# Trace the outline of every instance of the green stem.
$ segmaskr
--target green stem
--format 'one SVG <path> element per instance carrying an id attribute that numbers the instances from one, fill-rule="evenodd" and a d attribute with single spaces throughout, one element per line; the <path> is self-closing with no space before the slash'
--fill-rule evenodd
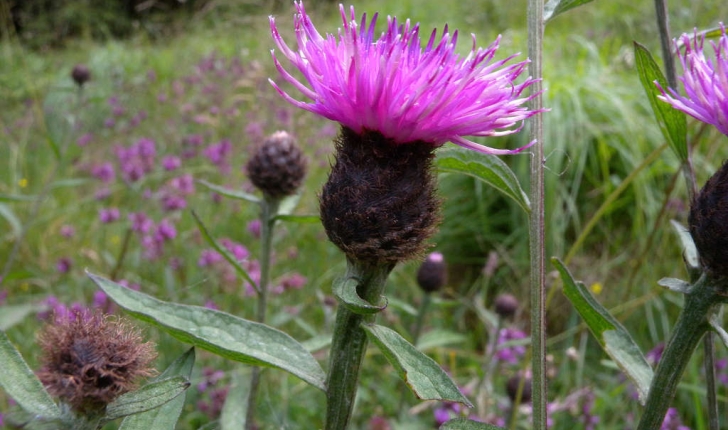
<path id="1" fill-rule="evenodd" d="M 429 306 L 431 302 L 431 293 L 425 293 L 418 314 L 415 327 L 412 336 L 413 337 L 412 344 L 416 346 L 424 323 L 424 318 L 428 310 Z"/>
<path id="2" fill-rule="evenodd" d="M 530 241 L 530 295 L 531 317 L 532 380 L 533 429 L 538 430 L 545 430 L 547 422 L 547 391 L 545 349 L 546 334 L 545 321 L 546 300 L 545 295 L 545 221 L 544 194 L 544 182 L 543 115 L 535 115 L 530 120 L 530 139 L 538 141 L 533 147 L 531 162 L 530 200 L 532 205 L 529 225 Z M 544 27 L 544 0 L 529 0 L 527 16 L 528 22 L 528 35 L 529 73 L 536 80 L 530 88 L 532 92 L 538 95 L 531 100 L 530 109 L 537 110 L 543 107 L 541 92 L 543 87 L 541 79 L 543 75 L 542 62 Z"/>
<path id="3" fill-rule="evenodd" d="M 674 329 L 672 336 L 663 353 L 653 378 L 643 416 L 640 421 L 637 430 L 652 430 L 659 429 L 674 397 L 680 379 L 697 345 L 705 333 L 710 330 L 708 317 L 723 300 L 716 285 L 704 275 L 685 296 L 685 303 Z"/>
<path id="4" fill-rule="evenodd" d="M 327 379 L 327 397 L 326 430 L 343 430 L 347 428 L 350 420 L 356 395 L 359 371 L 366 349 L 368 341 L 365 331 L 361 328 L 361 324 L 373 322 L 376 315 L 363 315 L 357 314 L 340 304 L 337 313 L 329 361 L 329 369 Z M 388 276 L 395 264 L 385 264 L 379 265 L 347 259 L 347 278 L 356 278 L 360 280 L 357 290 L 359 296 L 370 303 L 378 303 Z"/>
<path id="5" fill-rule="evenodd" d="M 270 278 L 270 268 L 272 248 L 272 238 L 275 221 L 274 219 L 278 212 L 280 200 L 267 196 L 260 202 L 261 210 L 261 252 L 259 257 L 260 261 L 260 278 L 258 289 L 256 320 L 261 323 L 265 323 L 267 303 L 268 286 Z M 252 372 L 246 415 L 245 428 L 247 430 L 255 429 L 254 419 L 257 402 L 257 396 L 260 379 L 261 367 L 253 367 Z"/>

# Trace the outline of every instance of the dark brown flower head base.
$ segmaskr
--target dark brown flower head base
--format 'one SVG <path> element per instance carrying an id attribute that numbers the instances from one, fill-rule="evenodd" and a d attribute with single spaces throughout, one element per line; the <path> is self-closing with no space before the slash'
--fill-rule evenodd
<path id="1" fill-rule="evenodd" d="M 688 218 L 689 228 L 699 254 L 701 264 L 706 272 L 713 277 L 728 277 L 728 163 L 724 162 L 723 166 L 709 179 L 693 201 Z"/>
<path id="2" fill-rule="evenodd" d="M 40 346 L 42 350 L 41 365 L 38 376 L 51 395 L 58 397 L 79 414 L 90 415 L 103 410 L 105 406 L 119 396 L 136 388 L 139 379 L 152 376 L 157 372 L 150 366 L 156 355 L 153 343 L 144 342 L 139 331 L 127 322 L 119 318 L 104 315 L 100 313 L 77 313 L 69 318 L 47 325 L 38 336 Z"/>
<path id="3" fill-rule="evenodd" d="M 278 199 L 295 194 L 303 182 L 307 168 L 307 160 L 293 136 L 283 131 L 278 131 L 259 144 L 254 147 L 251 157 L 246 166 L 246 171 L 251 182 L 265 194 L 270 197 Z"/>
<path id="4" fill-rule="evenodd" d="M 331 173 L 320 198 L 321 219 L 329 238 L 350 258 L 375 264 L 390 263 L 422 257 L 427 247 L 425 242 L 435 231 L 440 218 L 439 211 L 440 202 L 435 193 L 435 177 L 431 168 L 435 146 L 426 142 L 396 143 L 377 132 L 356 133 L 345 126 L 336 140 L 336 154 Z"/>

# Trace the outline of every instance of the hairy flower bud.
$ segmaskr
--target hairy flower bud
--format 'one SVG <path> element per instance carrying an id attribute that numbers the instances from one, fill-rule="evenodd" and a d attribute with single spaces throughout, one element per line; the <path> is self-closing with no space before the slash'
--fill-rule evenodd
<path id="1" fill-rule="evenodd" d="M 434 252 L 429 254 L 425 260 L 421 265 L 417 273 L 417 282 L 421 289 L 427 293 L 432 293 L 442 288 L 447 283 L 447 268 L 445 263 L 443 254 L 439 252 Z"/>
<path id="2" fill-rule="evenodd" d="M 527 403 L 531 402 L 532 383 L 531 378 L 526 378 L 524 382 L 522 377 L 518 375 L 509 378 L 506 384 L 506 391 L 512 403 Z M 518 397 L 519 388 L 521 388 L 520 399 Z"/>
<path id="3" fill-rule="evenodd" d="M 406 143 L 396 143 L 377 132 L 366 132 L 359 134 L 344 126 L 336 141 L 336 159 L 327 182 L 324 186 L 320 200 L 321 219 L 330 240 L 352 259 L 376 264 L 391 263 L 421 257 L 426 248 L 424 241 L 434 233 L 439 219 L 439 201 L 435 194 L 435 179 L 431 168 L 434 148 L 431 144 L 418 142 Z"/>
<path id="4" fill-rule="evenodd" d="M 138 378 L 153 376 L 155 372 L 150 365 L 156 356 L 153 343 L 143 341 L 140 332 L 124 320 L 98 313 L 76 313 L 46 326 L 40 333 L 38 337 L 42 352 L 41 359 L 41 368 L 37 375 L 50 394 L 58 397 L 76 412 L 87 415 L 103 410 L 106 406 L 120 395 L 135 389 Z"/>
<path id="5" fill-rule="evenodd" d="M 89 68 L 83 64 L 77 64 L 72 68 L 71 76 L 75 83 L 81 88 L 85 83 L 89 81 L 91 77 L 91 73 Z"/>
<path id="6" fill-rule="evenodd" d="M 728 277 L 728 163 L 724 162 L 723 166 L 707 181 L 692 203 L 688 219 L 689 230 L 694 241 L 704 270 L 710 275 L 717 277 Z"/>
<path id="7" fill-rule="evenodd" d="M 519 306 L 518 299 L 514 296 L 510 294 L 502 294 L 497 296 L 494 302 L 494 310 L 500 317 L 504 318 L 508 318 L 513 316 L 516 312 Z"/>
<path id="8" fill-rule="evenodd" d="M 285 131 L 278 131 L 271 135 L 261 144 L 255 146 L 251 157 L 246 166 L 246 170 L 251 182 L 265 194 L 277 199 L 294 194 L 301 185 L 307 171 L 307 160 L 293 137 Z"/>

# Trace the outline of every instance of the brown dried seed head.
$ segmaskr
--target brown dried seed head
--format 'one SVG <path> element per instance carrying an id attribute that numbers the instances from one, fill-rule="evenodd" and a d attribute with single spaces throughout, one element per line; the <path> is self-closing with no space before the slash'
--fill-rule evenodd
<path id="1" fill-rule="evenodd" d="M 253 149 L 253 153 L 246 166 L 247 174 L 253 184 L 265 194 L 275 198 L 281 198 L 294 194 L 301 185 L 306 174 L 307 166 L 307 160 L 294 138 L 285 131 L 278 131 L 270 136 L 261 144 L 256 145 Z"/>
<path id="2" fill-rule="evenodd" d="M 80 87 L 90 80 L 91 76 L 90 69 L 86 65 L 82 64 L 78 64 L 72 69 L 71 76 L 75 83 Z"/>
<path id="3" fill-rule="evenodd" d="M 724 162 L 723 166 L 709 179 L 692 203 L 688 220 L 690 232 L 697 248 L 702 266 L 709 275 L 716 277 L 728 277 L 728 163 Z"/>
<path id="4" fill-rule="evenodd" d="M 429 254 L 425 260 L 420 266 L 417 273 L 417 282 L 421 289 L 427 293 L 430 293 L 439 290 L 444 287 L 447 281 L 447 269 L 443 254 L 439 252 L 434 252 Z"/>

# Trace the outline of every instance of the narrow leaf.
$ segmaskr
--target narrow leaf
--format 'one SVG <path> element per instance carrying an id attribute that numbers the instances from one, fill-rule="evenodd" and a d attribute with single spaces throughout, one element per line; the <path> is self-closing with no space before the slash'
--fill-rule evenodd
<path id="1" fill-rule="evenodd" d="M 544 7 L 544 21 L 547 21 L 569 10 L 590 2 L 594 0 L 549 0 Z"/>
<path id="2" fill-rule="evenodd" d="M 8 338 L 4 331 L 0 331 L 0 361 L 2 368 L 0 372 L 0 384 L 9 396 L 23 409 L 29 413 L 47 420 L 60 418 L 61 412 L 41 383 Z"/>
<path id="3" fill-rule="evenodd" d="M 261 199 L 253 195 L 237 190 L 230 189 L 228 188 L 213 184 L 204 180 L 198 180 L 197 182 L 202 185 L 208 188 L 216 193 L 226 197 L 250 202 L 255 203 L 260 203 Z"/>
<path id="4" fill-rule="evenodd" d="M 506 430 L 505 428 L 486 423 L 482 423 L 466 419 L 467 418 L 455 418 L 457 419 L 450 420 L 446 422 L 439 427 L 439 430 Z"/>
<path id="5" fill-rule="evenodd" d="M 685 281 L 679 279 L 673 278 L 663 278 L 658 281 L 658 285 L 662 286 L 672 291 L 685 294 L 688 294 L 692 288 L 691 284 Z"/>
<path id="6" fill-rule="evenodd" d="M 384 303 L 381 305 L 373 305 L 360 297 L 357 292 L 357 289 L 359 282 L 356 278 L 346 278 L 342 277 L 335 280 L 332 289 L 334 295 L 346 308 L 355 313 L 364 315 L 377 313 L 386 308 L 386 298 L 382 297 Z"/>
<path id="7" fill-rule="evenodd" d="M 108 421 L 158 408 L 183 393 L 190 385 L 189 380 L 182 376 L 176 376 L 162 380 L 152 382 L 135 391 L 124 394 L 106 406 L 106 416 L 103 418 Z"/>
<path id="8" fill-rule="evenodd" d="M 653 375 L 653 371 L 641 351 L 625 328 L 592 296 L 588 288 L 582 283 L 574 280 L 571 274 L 562 262 L 557 258 L 552 258 L 552 263 L 560 273 L 564 285 L 563 290 L 565 295 L 583 319 L 594 336 L 605 351 L 632 381 L 637 389 L 640 403 L 644 404 Z"/>
<path id="9" fill-rule="evenodd" d="M 191 213 L 203 237 L 208 243 L 212 247 L 228 261 L 233 267 L 237 273 L 253 286 L 254 289 L 259 292 L 259 288 L 257 284 L 234 256 L 223 246 L 218 243 L 211 235 L 203 223 L 194 210 Z"/>
<path id="10" fill-rule="evenodd" d="M 28 316 L 28 315 L 36 313 L 47 308 L 45 305 L 29 303 L 24 304 L 14 305 L 6 305 L 0 306 L 0 330 L 6 330 L 18 323 Z"/>
<path id="11" fill-rule="evenodd" d="M 450 148 L 439 151 L 436 162 L 439 172 L 450 172 L 466 174 L 487 183 L 514 200 L 528 213 L 530 212 L 530 205 L 528 197 L 522 189 L 515 175 L 509 167 L 497 156 L 470 151 L 462 148 Z"/>
<path id="12" fill-rule="evenodd" d="M 713 313 L 709 318 L 709 323 L 714 331 L 719 337 L 727 349 L 728 347 L 728 334 L 721 325 L 722 320 L 722 316 L 718 313 Z"/>
<path id="13" fill-rule="evenodd" d="M 659 126 L 666 140 L 681 162 L 686 162 L 688 156 L 687 147 L 687 122 L 685 114 L 674 108 L 669 104 L 658 99 L 657 96 L 661 94 L 655 83 L 655 80 L 663 89 L 668 90 L 668 84 L 666 78 L 650 53 L 645 47 L 634 41 L 635 59 L 640 80 L 649 100 Z"/>
<path id="14" fill-rule="evenodd" d="M 316 360 L 302 345 L 285 333 L 260 323 L 245 320 L 223 312 L 201 307 L 165 302 L 115 283 L 99 276 L 89 274 L 89 276 L 113 301 L 139 319 L 161 328 L 179 340 L 209 351 L 228 359 L 252 365 L 276 367 L 289 372 L 316 387 L 324 390 L 325 374 Z"/>
<path id="15" fill-rule="evenodd" d="M 233 379 L 223 405 L 220 417 L 220 430 L 238 430 L 246 427 L 246 423 L 248 399 L 248 395 L 250 391 L 250 379 L 237 373 L 233 377 Z"/>
<path id="16" fill-rule="evenodd" d="M 372 342 L 376 344 L 392 366 L 396 369 L 399 375 L 419 399 L 428 400 L 438 400 L 458 402 L 472 408 L 472 403 L 460 392 L 457 386 L 435 361 L 417 349 L 396 332 L 383 326 L 364 324 L 363 328 Z"/>
<path id="17" fill-rule="evenodd" d="M 699 263 L 698 252 L 693 239 L 688 229 L 677 221 L 671 220 L 671 224 L 678 235 L 683 247 L 683 257 L 690 270 L 699 270 Z"/>
<path id="18" fill-rule="evenodd" d="M 424 351 L 439 347 L 465 342 L 469 338 L 466 335 L 452 331 L 436 329 L 422 334 L 417 341 L 417 349 Z"/>
<path id="19" fill-rule="evenodd" d="M 277 215 L 272 219 L 278 221 L 291 222 L 303 224 L 316 224 L 320 223 L 320 217 L 317 215 Z"/>
<path id="20" fill-rule="evenodd" d="M 183 393 L 160 407 L 141 413 L 130 416 L 124 419 L 118 430 L 146 430 L 150 429 L 161 430 L 174 430 L 183 409 L 185 401 L 186 393 Z M 179 357 L 165 369 L 166 370 L 153 381 L 159 381 L 176 376 L 181 376 L 190 379 L 195 360 L 195 348 L 191 348 Z"/>
<path id="21" fill-rule="evenodd" d="M 0 193 L 0 202 L 4 201 L 8 202 L 23 201 L 32 201 L 38 198 L 34 195 L 11 194 Z"/>
<path id="22" fill-rule="evenodd" d="M 11 227 L 13 235 L 16 237 L 20 236 L 22 231 L 22 223 L 16 215 L 14 211 L 6 204 L 0 202 L 0 216 L 4 218 L 8 223 Z"/>

